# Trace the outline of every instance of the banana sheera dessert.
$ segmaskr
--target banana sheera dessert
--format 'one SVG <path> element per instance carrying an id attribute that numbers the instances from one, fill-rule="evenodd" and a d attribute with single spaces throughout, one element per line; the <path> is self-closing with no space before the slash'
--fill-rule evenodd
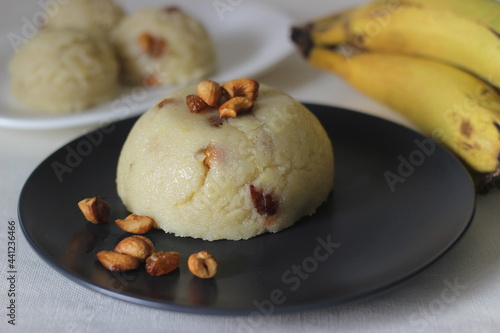
<path id="1" fill-rule="evenodd" d="M 112 0 L 72 0 L 59 6 L 55 5 L 46 17 L 43 28 L 47 29 L 74 28 L 86 30 L 95 30 L 101 32 L 106 32 L 112 29 L 125 15 L 123 9 Z"/>
<path id="2" fill-rule="evenodd" d="M 283 92 L 244 77 L 221 84 L 206 80 L 197 85 L 179 90 L 168 95 L 140 117 L 131 130 L 122 148 L 117 167 L 117 186 L 118 194 L 129 211 L 153 218 L 157 227 L 179 236 L 187 236 L 209 240 L 227 239 L 232 240 L 247 239 L 266 232 L 277 232 L 292 225 L 302 217 L 312 214 L 326 199 L 333 186 L 333 149 L 327 134 L 317 118 L 300 103 Z"/>
<path id="3" fill-rule="evenodd" d="M 119 92 L 121 85 L 134 85 L 147 87 L 186 84 L 200 79 L 214 71 L 216 66 L 215 48 L 211 39 L 201 22 L 176 7 L 142 9 L 125 16 L 122 10 L 111 1 L 95 1 L 74 0 L 62 5 L 48 18 L 43 27 L 36 35 L 20 47 L 11 60 L 8 67 L 11 78 L 11 93 L 19 101 L 41 113 L 64 114 L 78 112 L 115 98 Z"/>
<path id="4" fill-rule="evenodd" d="M 82 30 L 71 28 L 60 28 L 62 29 L 47 30 L 40 33 L 21 47 L 9 63 L 9 69 L 11 76 L 10 86 L 12 95 L 17 99 L 37 111 L 50 114 L 61 114 L 79 111 L 103 102 L 115 97 L 119 90 L 119 66 L 112 48 L 105 39 Z"/>
<path id="5" fill-rule="evenodd" d="M 185 84 L 201 79 L 215 70 L 216 64 L 215 48 L 208 32 L 202 23 L 177 7 L 169 7 L 165 8 L 146 8 L 138 11 L 124 18 L 116 28 L 112 31 L 111 38 L 122 67 L 122 79 L 126 84 L 152 86 L 178 85 Z"/>

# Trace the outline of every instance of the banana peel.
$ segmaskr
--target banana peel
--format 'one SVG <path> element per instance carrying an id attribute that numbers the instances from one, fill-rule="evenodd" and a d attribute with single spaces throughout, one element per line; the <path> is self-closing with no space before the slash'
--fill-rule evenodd
<path id="1" fill-rule="evenodd" d="M 500 187 L 500 108 L 492 109 L 499 99 L 498 92 L 488 84 L 474 76 L 459 69 L 437 61 L 390 53 L 364 52 L 354 52 L 349 58 L 338 52 L 342 44 L 331 47 L 317 46 L 310 33 L 310 26 L 292 28 L 291 37 L 301 53 L 311 65 L 338 75 L 359 91 L 390 107 L 416 124 L 431 138 L 436 139 L 435 133 L 440 131 L 441 135 L 436 141 L 446 147 L 460 159 L 468 169 L 477 187 L 477 193 L 483 194 Z M 456 107 L 458 101 L 463 101 L 464 107 Z M 480 98 L 486 91 L 491 98 Z M 416 87 L 423 87 L 417 93 Z M 471 99 L 475 94 L 477 99 Z"/>

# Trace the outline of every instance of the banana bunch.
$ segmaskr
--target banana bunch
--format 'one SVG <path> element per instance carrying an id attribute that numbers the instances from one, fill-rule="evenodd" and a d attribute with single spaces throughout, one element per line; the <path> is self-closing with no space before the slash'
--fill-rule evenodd
<path id="1" fill-rule="evenodd" d="M 292 39 L 309 63 L 314 66 L 337 74 L 356 89 L 395 110 L 417 125 L 422 131 L 454 152 L 481 180 L 479 185 L 484 188 L 498 181 L 500 177 L 500 3 L 490 0 L 375 0 L 364 5 L 327 16 L 292 29 Z"/>

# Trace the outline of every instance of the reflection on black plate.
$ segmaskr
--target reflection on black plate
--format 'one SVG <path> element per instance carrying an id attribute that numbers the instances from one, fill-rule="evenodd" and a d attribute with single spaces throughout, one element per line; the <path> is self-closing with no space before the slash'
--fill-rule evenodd
<path id="1" fill-rule="evenodd" d="M 85 221 L 76 204 L 84 197 L 100 195 L 113 206 L 110 221 L 126 216 L 127 212 L 117 196 L 115 188 L 115 169 L 120 149 L 135 119 L 124 120 L 77 139 L 53 154 L 36 169 L 25 184 L 19 202 L 19 217 L 24 233 L 36 252 L 54 268 L 75 282 L 116 298 L 158 308 L 196 313 L 222 314 L 273 313 L 303 310 L 321 306 L 333 305 L 375 294 L 411 277 L 435 261 L 456 243 L 467 228 L 473 216 L 475 205 L 474 187 L 467 173 L 458 161 L 445 151 L 415 132 L 381 119 L 355 112 L 326 106 L 307 105 L 323 123 L 333 142 L 335 153 L 335 189 L 329 199 L 313 216 L 305 218 L 292 227 L 276 234 L 267 234 L 244 241 L 223 241 L 209 242 L 196 239 L 176 237 L 157 230 L 148 234 L 159 250 L 178 251 L 181 255 L 181 268 L 165 277 L 151 277 L 142 269 L 121 273 L 106 271 L 95 258 L 99 250 L 111 250 L 126 234 L 112 222 L 102 225 L 94 225 Z M 215 279 L 203 280 L 193 277 L 186 267 L 188 255 L 201 250 L 212 252 L 219 262 L 219 271 Z"/>

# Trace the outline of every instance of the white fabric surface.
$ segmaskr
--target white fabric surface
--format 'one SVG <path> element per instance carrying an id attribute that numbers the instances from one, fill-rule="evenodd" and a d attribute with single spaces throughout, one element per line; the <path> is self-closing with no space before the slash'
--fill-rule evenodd
<path id="1" fill-rule="evenodd" d="M 261 332 L 500 332 L 500 204 L 500 191 L 478 199 L 476 215 L 469 230 L 461 241 L 439 261 L 408 282 L 384 294 L 369 299 L 338 306 L 311 311 L 265 317 L 256 322 L 244 317 L 195 315 L 158 310 L 123 302 L 87 289 L 67 279 L 43 262 L 27 243 L 21 231 L 17 216 L 17 200 L 22 186 L 33 169 L 49 154 L 70 140 L 86 132 L 91 128 L 81 128 L 52 131 L 27 131 L 0 129 L 0 255 L 0 332 Z M 258 80 L 284 90 L 301 101 L 319 103 L 347 107 L 384 117 L 405 125 L 410 125 L 396 114 L 352 90 L 336 77 L 312 69 L 295 53 Z M 300 22 L 346 6 L 347 0 L 328 3 L 319 0 L 299 1 L 273 0 L 276 4 L 293 15 Z M 7 221 L 16 221 L 16 278 L 16 326 L 8 325 L 8 304 Z M 0 25 L 7 13 L 1 9 Z M 363 2 L 358 0 L 351 4 Z"/>

